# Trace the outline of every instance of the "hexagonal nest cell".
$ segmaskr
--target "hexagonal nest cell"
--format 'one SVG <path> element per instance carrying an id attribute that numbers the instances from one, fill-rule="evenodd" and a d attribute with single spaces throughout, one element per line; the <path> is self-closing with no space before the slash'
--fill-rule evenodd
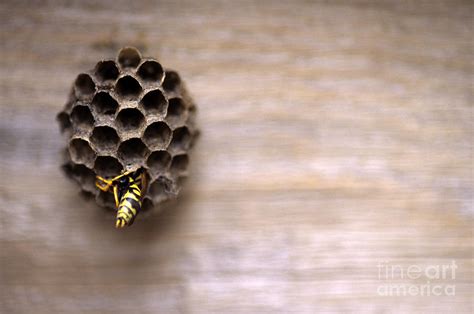
<path id="1" fill-rule="evenodd" d="M 76 97 L 81 98 L 86 98 L 91 95 L 93 95 L 96 89 L 95 83 L 94 82 L 91 76 L 88 74 L 82 73 L 84 74 L 79 74 L 74 83 Z"/>
<path id="2" fill-rule="evenodd" d="M 157 89 L 158 90 L 153 90 L 144 95 L 140 103 L 146 113 L 151 116 L 162 116 L 166 114 L 168 103 L 166 98 L 161 91 Z"/>
<path id="3" fill-rule="evenodd" d="M 123 98 L 128 100 L 132 100 L 137 99 L 140 94 L 142 91 L 142 87 L 138 81 L 134 78 L 131 76 L 127 75 L 119 79 L 115 87 L 116 87 L 116 91 L 118 95 L 119 95 Z"/>
<path id="4" fill-rule="evenodd" d="M 109 126 L 99 126 L 94 128 L 91 135 L 90 140 L 94 147 L 96 151 L 102 154 L 107 153 L 111 153 L 115 151 L 120 140 L 120 139 L 115 129 Z"/>
<path id="5" fill-rule="evenodd" d="M 119 106 L 117 101 L 107 92 L 101 91 L 96 94 L 92 100 L 91 106 L 94 111 L 97 115 L 115 115 L 116 112 Z"/>
<path id="6" fill-rule="evenodd" d="M 140 167 L 146 159 L 146 157 L 149 153 L 148 149 L 145 145 L 140 138 L 133 138 L 128 140 L 121 143 L 118 150 L 118 155 L 123 164 L 127 164 L 127 168 L 134 168 L 134 166 Z"/>
<path id="7" fill-rule="evenodd" d="M 145 124 L 145 118 L 143 114 L 139 110 L 135 108 L 125 108 L 119 112 L 116 119 L 116 123 L 118 130 L 124 133 L 131 131 L 142 129 Z"/>
<path id="8" fill-rule="evenodd" d="M 161 149 L 166 149 L 170 141 L 172 132 L 168 125 L 162 121 L 158 121 L 160 122 L 155 122 L 149 125 L 145 130 L 143 137 L 143 139 L 147 146 L 154 150 Z"/>
<path id="9" fill-rule="evenodd" d="M 157 62 L 153 60 L 149 60 L 144 62 L 140 65 L 140 66 L 138 70 L 138 74 L 144 81 L 151 82 L 161 82 L 164 77 L 164 71 L 161 65 Z"/>
<path id="10" fill-rule="evenodd" d="M 126 171 L 132 171 L 142 168 L 147 172 L 148 184 L 144 197 L 142 210 L 147 210 L 162 202 L 177 196 L 180 188 L 181 179 L 187 175 L 187 170 L 190 163 L 189 151 L 198 133 L 194 120 L 196 107 L 186 90 L 184 83 L 177 72 L 163 67 L 158 61 L 151 58 L 143 58 L 139 51 L 132 47 L 126 47 L 120 50 L 115 60 L 102 60 L 90 71 L 79 74 L 75 79 L 63 110 L 57 116 L 59 126 L 67 141 L 65 162 L 62 167 L 69 177 L 79 184 L 83 191 L 93 195 L 100 206 L 115 207 L 112 193 L 101 192 L 95 185 L 96 176 L 112 178 Z"/>
<path id="11" fill-rule="evenodd" d="M 95 70 L 95 75 L 98 79 L 100 82 L 114 81 L 118 78 L 119 74 L 119 70 L 115 62 L 111 60 L 107 60 L 109 61 L 102 61 L 98 63 L 97 64 Z"/>
<path id="12" fill-rule="evenodd" d="M 88 106 L 80 104 L 77 104 L 73 109 L 70 116 L 70 120 L 72 121 L 72 125 L 75 129 L 80 130 L 91 130 L 94 124 L 94 118 Z M 62 119 L 65 119 L 64 115 Z"/>

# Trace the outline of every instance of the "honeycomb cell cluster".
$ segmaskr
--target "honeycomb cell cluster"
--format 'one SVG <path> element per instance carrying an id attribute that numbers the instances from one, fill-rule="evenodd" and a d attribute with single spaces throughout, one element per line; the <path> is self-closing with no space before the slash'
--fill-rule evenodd
<path id="1" fill-rule="evenodd" d="M 115 208 L 113 195 L 99 190 L 95 185 L 96 175 L 108 178 L 114 177 L 126 171 L 134 171 L 140 168 L 146 169 L 148 180 L 147 188 L 143 202 L 143 210 L 147 210 L 157 204 L 177 196 L 182 179 L 186 177 L 189 160 L 189 152 L 197 133 L 195 122 L 196 106 L 190 98 L 178 73 L 172 70 L 164 70 L 161 64 L 154 59 L 142 57 L 138 50 L 132 47 L 127 47 L 120 50 L 116 60 L 99 61 L 93 70 L 79 74 L 75 80 L 65 107 L 57 116 L 61 131 L 67 137 L 68 145 L 64 152 L 64 163 L 63 168 L 70 177 L 77 181 L 84 192 L 93 196 L 101 206 Z"/>

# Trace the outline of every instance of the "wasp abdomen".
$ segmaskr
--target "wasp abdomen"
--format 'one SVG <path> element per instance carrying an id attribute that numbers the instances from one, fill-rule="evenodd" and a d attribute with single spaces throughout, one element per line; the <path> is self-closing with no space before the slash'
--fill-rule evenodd
<path id="1" fill-rule="evenodd" d="M 131 225 L 141 208 L 141 190 L 137 184 L 132 184 L 123 196 L 119 204 L 117 214 L 116 223 L 116 227 L 120 228 Z"/>

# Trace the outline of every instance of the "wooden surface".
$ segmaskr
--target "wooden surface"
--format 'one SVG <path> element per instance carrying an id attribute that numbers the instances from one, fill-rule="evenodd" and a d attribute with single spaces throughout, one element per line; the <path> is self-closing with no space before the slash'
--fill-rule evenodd
<path id="1" fill-rule="evenodd" d="M 69 4 L 58 1 L 3 1 L 0 5 L 1 46 L 0 57 L 0 313 L 191 313 L 436 312 L 472 312 L 473 282 L 473 131 L 472 62 L 473 6 L 471 1 L 320 1 L 256 2 L 182 1 L 155 2 L 121 1 L 74 1 Z M 180 72 L 199 106 L 199 119 L 202 135 L 192 157 L 191 176 L 179 200 L 159 214 L 139 218 L 133 227 L 123 232 L 113 229 L 113 217 L 77 193 L 76 186 L 59 172 L 59 150 L 64 144 L 54 118 L 65 102 L 69 87 L 77 74 L 92 67 L 99 59 L 112 57 L 122 45 L 134 45 Z M 432 284 L 455 284 L 455 296 L 380 296 L 377 289 L 388 282 L 378 278 L 378 264 L 429 267 L 453 262 L 457 265 L 455 279 Z M 415 285 L 426 283 L 427 277 L 392 281 Z"/>

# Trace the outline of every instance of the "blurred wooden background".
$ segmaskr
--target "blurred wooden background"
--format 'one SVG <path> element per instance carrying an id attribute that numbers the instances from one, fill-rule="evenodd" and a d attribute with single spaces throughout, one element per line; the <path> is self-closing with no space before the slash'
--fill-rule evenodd
<path id="1" fill-rule="evenodd" d="M 0 55 L 0 313 L 236 313 L 389 312 L 472 312 L 473 288 L 473 62 L 473 3 L 469 1 L 165 1 L 3 1 L 0 5 L 1 46 Z M 78 195 L 76 186 L 59 172 L 59 150 L 64 145 L 54 118 L 65 102 L 70 85 L 78 73 L 91 68 L 99 59 L 112 57 L 122 45 L 133 45 L 181 73 L 199 106 L 199 123 L 203 132 L 193 156 L 191 174 L 180 200 L 160 213 L 138 219 L 133 227 L 123 232 L 113 229 L 113 217 Z M 453 262 L 458 266 L 455 279 L 431 284 L 455 284 L 456 296 L 380 296 L 377 289 L 388 282 L 378 278 L 378 264 L 425 267 Z M 428 281 L 424 276 L 418 280 L 401 279 L 389 281 L 418 285 Z"/>

